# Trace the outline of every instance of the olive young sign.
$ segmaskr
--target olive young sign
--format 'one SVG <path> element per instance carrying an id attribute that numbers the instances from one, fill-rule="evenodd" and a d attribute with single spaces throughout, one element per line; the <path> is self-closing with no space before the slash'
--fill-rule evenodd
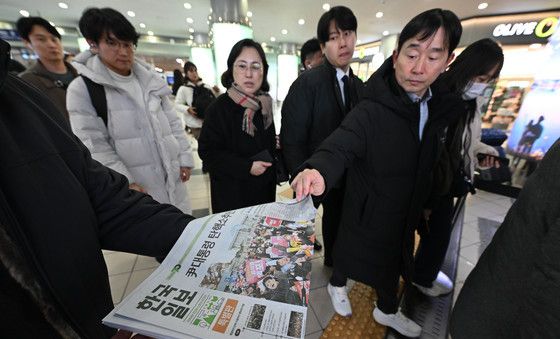
<path id="1" fill-rule="evenodd" d="M 521 36 L 529 36 L 533 35 L 539 38 L 548 38 L 554 33 L 558 26 L 559 21 L 559 17 L 548 17 L 539 21 L 509 23 L 501 23 L 494 27 L 493 34 L 494 37 Z"/>
<path id="2" fill-rule="evenodd" d="M 555 10 L 546 12 L 532 13 L 512 14 L 487 17 L 475 17 L 462 20 L 463 32 L 459 46 L 464 47 L 478 40 L 486 38 L 493 38 L 505 45 L 529 45 L 535 43 L 545 44 L 555 31 L 559 30 L 560 18 L 560 10 Z"/>

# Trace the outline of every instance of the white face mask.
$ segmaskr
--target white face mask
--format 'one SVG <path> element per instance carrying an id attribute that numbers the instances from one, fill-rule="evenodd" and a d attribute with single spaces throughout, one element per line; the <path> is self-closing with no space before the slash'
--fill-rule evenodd
<path id="1" fill-rule="evenodd" d="M 463 91 L 462 99 L 466 100 L 471 100 L 476 98 L 479 96 L 481 96 L 488 85 L 487 83 L 472 82 L 468 84 L 467 85 Z"/>

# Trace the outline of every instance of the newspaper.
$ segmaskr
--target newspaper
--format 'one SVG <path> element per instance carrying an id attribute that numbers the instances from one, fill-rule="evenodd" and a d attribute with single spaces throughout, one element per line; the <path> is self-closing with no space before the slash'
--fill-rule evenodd
<path id="1" fill-rule="evenodd" d="M 212 215 L 191 221 L 163 263 L 103 320 L 106 325 L 139 333 L 158 338 L 222 338 L 229 337 L 252 338 L 304 338 L 305 332 L 306 314 L 310 291 L 311 259 L 313 253 L 315 209 L 310 198 L 298 202 L 292 201 L 284 203 L 279 202 L 260 205 Z"/>

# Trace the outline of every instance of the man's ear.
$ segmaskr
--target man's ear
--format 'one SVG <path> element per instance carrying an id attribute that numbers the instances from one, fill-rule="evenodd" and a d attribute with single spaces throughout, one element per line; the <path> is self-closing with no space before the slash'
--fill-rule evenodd
<path id="1" fill-rule="evenodd" d="M 325 49 L 326 47 L 324 43 L 320 43 L 321 52 L 324 56 L 325 52 Z"/>
<path id="2" fill-rule="evenodd" d="M 448 65 L 449 67 L 449 64 L 453 61 L 455 57 L 455 53 L 451 53 L 451 54 L 448 58 L 446 66 L 446 69 Z"/>
<path id="3" fill-rule="evenodd" d="M 33 47 L 30 41 L 25 39 L 22 39 L 26 48 L 27 48 L 34 51 Z"/>
<path id="4" fill-rule="evenodd" d="M 397 50 L 393 50 L 392 57 L 393 64 L 393 68 L 395 68 L 396 62 L 398 57 L 398 53 Z"/>
<path id="5" fill-rule="evenodd" d="M 86 40 L 90 47 L 90 51 L 93 53 L 97 53 L 98 51 L 98 47 L 96 42 L 92 40 L 88 39 L 86 39 Z"/>

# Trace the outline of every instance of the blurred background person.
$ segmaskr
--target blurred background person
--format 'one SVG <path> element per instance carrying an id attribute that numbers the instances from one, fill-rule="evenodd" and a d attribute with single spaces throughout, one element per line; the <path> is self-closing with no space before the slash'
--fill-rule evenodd
<path id="1" fill-rule="evenodd" d="M 488 156 L 479 165 L 477 155 L 482 154 L 498 155 L 498 151 L 492 147 L 481 142 L 481 126 L 482 118 L 476 99 L 483 94 L 487 86 L 498 78 L 504 62 L 503 49 L 492 39 L 482 39 L 468 46 L 439 78 L 448 88 L 462 98 L 464 105 L 458 107 L 455 117 L 456 122 L 450 125 L 447 130 L 445 149 L 435 168 L 434 176 L 433 193 L 427 204 L 419 232 L 421 236 L 419 248 L 416 253 L 413 284 L 423 293 L 429 296 L 437 296 L 453 291 L 453 284 L 446 274 L 440 271 L 448 247 L 452 229 L 453 205 L 454 198 L 463 196 L 474 191 L 473 183 L 474 171 L 477 166 L 487 167 L 493 161 Z"/>
<path id="2" fill-rule="evenodd" d="M 72 80 L 77 76 L 77 72 L 74 67 L 64 60 L 64 55 L 60 33 L 46 19 L 39 17 L 22 17 L 17 21 L 16 26 L 18 33 L 24 42 L 26 47 L 34 51 L 38 57 L 36 63 L 20 74 L 21 78 L 39 89 L 54 102 L 57 107 L 64 115 L 68 119 L 69 115 L 66 106 L 66 90 Z"/>
<path id="3" fill-rule="evenodd" d="M 314 67 L 322 64 L 323 60 L 323 54 L 321 49 L 320 42 L 317 38 L 313 38 L 306 41 L 302 46 L 300 50 L 300 54 L 302 69 L 303 71 Z"/>
<path id="4" fill-rule="evenodd" d="M 175 100 L 175 108 L 180 116 L 182 116 L 186 126 L 195 138 L 199 138 L 204 116 L 207 108 L 214 101 L 215 97 L 214 90 L 203 82 L 198 74 L 196 65 L 189 61 L 184 64 L 184 71 L 186 76 L 182 85 L 178 90 Z"/>
<path id="5" fill-rule="evenodd" d="M 191 168 L 194 166 L 190 142 L 184 132 L 183 125 L 176 113 L 169 99 L 171 92 L 167 84 L 149 65 L 133 56 L 139 36 L 130 22 L 120 13 L 110 8 L 89 8 L 83 14 L 79 22 L 80 31 L 91 46 L 90 50 L 80 53 L 75 59 L 74 64 L 82 76 L 74 81 L 68 89 L 68 108 L 74 132 L 90 150 L 94 159 L 126 176 L 130 183 L 130 188 L 150 194 L 157 201 L 163 203 L 171 203 L 186 213 L 191 213 L 191 206 L 185 182 L 190 178 Z M 93 89 L 95 85 L 102 86 L 107 109 L 106 122 L 102 117 L 89 91 Z"/>
<path id="6" fill-rule="evenodd" d="M 268 64 L 261 45 L 250 39 L 244 39 L 234 44 L 227 61 L 227 69 L 222 76 L 222 85 L 228 89 L 226 93 L 218 97 L 214 103 L 208 108 L 199 140 L 198 152 L 203 162 L 203 169 L 209 172 L 211 187 L 211 200 L 213 213 L 275 201 L 276 173 L 273 157 L 276 146 L 275 130 L 272 113 L 272 98 L 268 95 L 269 85 L 267 80 Z"/>
<path id="7" fill-rule="evenodd" d="M 177 69 L 176 68 L 173 72 L 173 77 L 172 94 L 174 96 L 176 96 L 179 89 L 183 84 L 185 80 L 185 79 L 181 70 Z"/>

